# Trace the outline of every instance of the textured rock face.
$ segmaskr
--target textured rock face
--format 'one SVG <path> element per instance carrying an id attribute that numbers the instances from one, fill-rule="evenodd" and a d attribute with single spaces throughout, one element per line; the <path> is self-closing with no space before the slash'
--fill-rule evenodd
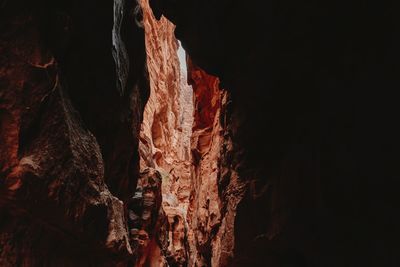
<path id="1" fill-rule="evenodd" d="M 218 184 L 220 149 L 223 140 L 222 131 L 219 118 L 222 104 L 222 93 L 219 89 L 219 80 L 215 77 L 209 75 L 189 62 L 188 67 L 189 81 L 192 86 L 195 97 L 195 110 L 191 148 L 193 157 L 192 178 L 192 186 L 191 199 L 188 217 L 189 231 L 190 259 L 189 266 L 211 266 L 212 248 L 215 247 L 216 237 L 215 237 L 221 223 L 221 204 L 218 192 Z"/>
<path id="2" fill-rule="evenodd" d="M 165 223 L 165 229 L 161 228 L 157 237 L 161 237 L 154 250 L 162 252 L 150 255 L 147 251 L 142 257 L 146 259 L 137 263 L 139 267 L 145 262 L 167 263 L 171 266 L 214 266 L 227 265 L 233 256 L 234 242 L 234 227 L 235 209 L 244 192 L 242 183 L 238 180 L 235 170 L 234 156 L 229 125 L 230 116 L 227 112 L 228 102 L 228 93 L 219 89 L 220 83 L 218 78 L 210 75 L 195 65 L 188 58 L 188 70 L 180 69 L 177 54 L 177 42 L 173 34 L 175 26 L 163 17 L 159 22 L 154 17 L 146 1 L 142 1 L 144 23 L 146 34 L 146 44 L 151 91 L 144 113 L 141 135 L 140 151 L 141 155 L 141 169 L 153 168 L 159 171 L 162 177 L 162 215 L 158 218 L 159 224 Z M 188 87 L 184 75 L 187 70 L 190 87 Z M 154 234 L 146 238 L 150 240 L 154 238 Z M 166 241 L 162 232 L 166 230 Z M 221 174 L 224 180 L 222 185 Z"/>
<path id="3" fill-rule="evenodd" d="M 231 103 L 228 92 L 220 89 L 220 82 L 218 78 L 208 74 L 189 60 L 188 65 L 189 81 L 193 88 L 195 98 L 195 106 L 193 130 L 191 147 L 193 156 L 192 163 L 192 192 L 188 218 L 189 231 L 188 242 L 190 249 L 190 257 L 189 266 L 229 266 L 234 255 L 234 221 L 236 213 L 236 207 L 244 195 L 245 183 L 238 179 L 237 169 L 240 165 L 236 158 L 238 153 L 232 140 L 233 135 L 231 117 L 229 110 Z"/>
<path id="4" fill-rule="evenodd" d="M 235 168 L 221 174 L 219 189 L 222 193 L 222 207 L 226 203 L 223 194 L 231 192 L 228 185 L 235 177 L 245 184 L 246 194 L 234 213 L 234 257 L 231 263 L 221 262 L 215 266 L 374 266 L 378 265 L 393 266 L 400 261 L 394 250 L 396 239 L 388 232 L 398 233 L 396 225 L 399 221 L 395 211 L 394 188 L 398 188 L 398 181 L 391 178 L 397 171 L 393 158 L 398 146 L 393 114 L 398 113 L 398 105 L 386 97 L 391 94 L 388 89 L 399 85 L 398 77 L 392 69 L 398 60 L 397 43 L 392 37 L 395 15 L 390 11 L 392 7 L 381 4 L 361 6 L 356 2 L 316 2 L 304 4 L 297 1 L 247 1 L 193 1 L 152 0 L 151 4 L 156 17 L 164 15 L 176 25 L 175 33 L 196 65 L 220 78 L 224 88 L 229 90 L 226 127 L 230 133 L 222 156 L 226 162 L 235 162 Z M 371 234 L 384 227 L 388 233 Z M 381 88 L 385 92 L 377 93 L 375 88 Z M 377 248 L 378 243 L 386 245 Z"/>
<path id="5" fill-rule="evenodd" d="M 115 34 L 119 38 L 114 43 L 117 53 L 113 59 L 112 52 L 113 2 L 100 4 L 93 1 L 61 1 L 54 5 L 50 2 L 8 1 L 1 4 L 0 57 L 0 216 L 0 266 L 115 266 L 125 263 L 132 255 L 125 215 L 124 201 L 133 194 L 138 176 L 138 136 L 146 90 L 144 40 L 144 34 L 133 22 L 132 14 L 136 4 L 120 1 L 119 27 Z M 114 60 L 131 61 L 126 72 L 117 71 Z M 122 42 L 130 45 L 129 49 L 121 50 Z M 123 80 L 126 87 L 122 88 L 118 80 Z"/>
<path id="6" fill-rule="evenodd" d="M 189 162 L 189 156 L 188 149 L 190 137 L 190 132 L 182 132 L 190 130 L 191 120 L 192 115 L 191 92 L 187 85 L 185 85 L 185 77 L 181 77 L 181 72 L 177 53 L 178 47 L 178 43 L 173 34 L 175 26 L 170 22 L 164 18 L 159 21 L 155 20 L 147 1 L 143 1 L 143 21 L 146 34 L 146 49 L 148 57 L 147 63 L 150 81 L 151 91 L 144 113 L 144 122 L 142 125 L 142 142 L 145 146 L 141 150 L 143 154 L 142 160 L 148 159 L 154 162 L 154 165 L 162 168 L 169 172 L 175 160 Z M 148 165 L 152 165 L 153 163 L 142 161 L 142 166 Z M 151 140 L 144 140 L 149 137 Z"/>
<path id="7" fill-rule="evenodd" d="M 167 247 L 159 247 L 162 253 L 154 256 L 164 258 L 170 266 L 185 266 L 187 262 L 187 252 L 186 235 L 187 229 L 186 216 L 190 193 L 190 168 L 191 162 L 190 145 L 191 131 L 193 120 L 193 109 L 192 90 L 186 81 L 185 71 L 181 69 L 177 53 L 178 43 L 173 34 L 175 26 L 164 18 L 157 22 L 146 0 L 141 1 L 143 12 L 143 23 L 146 34 L 147 63 L 151 89 L 150 96 L 145 108 L 140 140 L 141 169 L 153 168 L 162 175 L 162 208 L 165 218 L 159 217 L 160 221 L 164 220 L 167 242 Z"/>
<path id="8" fill-rule="evenodd" d="M 128 223 L 130 231 L 131 241 L 134 250 L 137 255 L 135 266 L 163 266 L 164 260 L 159 254 L 165 246 L 161 241 L 166 239 L 162 226 L 163 228 L 164 220 L 164 215 L 161 208 L 162 197 L 161 194 L 161 185 L 162 177 L 160 173 L 153 169 L 145 169 L 142 173 L 139 179 L 135 194 L 130 200 L 128 204 Z"/>
<path id="9" fill-rule="evenodd" d="M 81 0 L 40 1 L 4 0 L 0 2 L 0 266 L 187 266 L 321 266 L 399 266 L 398 171 L 398 101 L 388 89 L 399 88 L 398 64 L 399 46 L 393 31 L 399 18 L 394 5 L 353 1 L 240 1 L 150 0 L 158 22 L 153 16 L 146 0 L 142 2 L 146 41 L 146 49 L 136 1 L 119 0 L 109 1 Z M 189 78 L 194 90 L 195 108 L 192 115 L 191 92 L 182 80 L 176 54 L 177 44 L 173 30 L 193 61 L 189 63 Z M 149 56 L 147 64 L 151 93 L 141 126 L 143 108 L 149 93 L 145 68 L 145 50 Z M 176 28 L 164 18 L 162 14 L 176 24 Z M 220 82 L 227 92 L 218 90 Z"/>

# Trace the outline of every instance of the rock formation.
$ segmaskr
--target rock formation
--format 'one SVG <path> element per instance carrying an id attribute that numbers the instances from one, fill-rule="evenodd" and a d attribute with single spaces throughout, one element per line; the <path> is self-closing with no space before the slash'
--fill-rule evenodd
<path id="1" fill-rule="evenodd" d="M 386 98 L 390 89 L 399 86 L 398 75 L 392 70 L 399 54 L 394 48 L 393 30 L 396 23 L 390 4 L 362 5 L 357 2 L 312 2 L 307 4 L 296 1 L 194 1 L 150 0 L 155 17 L 165 16 L 176 25 L 175 34 L 195 64 L 207 72 L 220 78 L 222 86 L 228 90 L 230 104 L 227 108 L 227 125 L 231 156 L 224 155 L 226 162 L 236 161 L 233 174 L 245 185 L 245 194 L 234 212 L 234 257 L 231 263 L 220 262 L 219 266 L 348 266 L 394 266 L 400 260 L 393 256 L 394 239 L 388 232 L 397 232 L 394 222 L 399 222 L 398 216 L 394 216 L 393 188 L 399 185 L 392 178 L 397 168 L 392 159 L 398 147 L 395 136 L 400 133 L 393 126 L 394 114 L 398 113 L 397 105 Z M 231 175 L 221 175 L 220 192 L 230 192 L 226 185 L 234 180 Z M 372 234 L 381 228 L 391 229 L 386 233 Z M 377 94 L 377 87 L 386 92 Z M 385 245 L 377 247 L 377 242 Z"/>
<path id="2" fill-rule="evenodd" d="M 150 85 L 150 96 L 144 111 L 140 140 L 141 171 L 150 169 L 159 173 L 162 178 L 162 212 L 166 218 L 159 217 L 160 221 L 165 221 L 167 248 L 159 248 L 162 252 L 161 258 L 171 266 L 186 266 L 187 262 L 186 234 L 187 228 L 186 216 L 190 193 L 191 165 L 190 142 L 193 119 L 193 110 L 192 89 L 187 85 L 185 71 L 181 69 L 177 53 L 179 44 L 173 34 L 175 26 L 164 17 L 158 22 L 154 17 L 147 0 L 141 0 L 143 15 L 143 24 L 146 34 L 146 41 L 147 63 Z"/>
<path id="3" fill-rule="evenodd" d="M 231 110 L 232 102 L 228 91 L 220 88 L 220 82 L 218 78 L 207 73 L 188 59 L 189 81 L 193 88 L 195 103 L 194 119 L 191 148 L 192 152 L 192 192 L 188 218 L 189 232 L 188 242 L 190 247 L 190 259 L 189 266 L 229 266 L 234 256 L 235 226 L 236 209 L 245 192 L 246 181 L 239 179 L 238 172 L 241 163 L 238 159 L 239 152 L 236 145 L 233 141 L 234 136 Z"/>
<path id="4" fill-rule="evenodd" d="M 220 151 L 223 140 L 223 130 L 220 123 L 220 114 L 222 105 L 223 93 L 219 88 L 219 79 L 209 75 L 189 61 L 188 63 L 189 81 L 193 88 L 195 103 L 194 121 L 191 148 L 193 157 L 192 164 L 192 184 L 191 199 L 188 217 L 189 229 L 190 261 L 189 266 L 211 266 L 211 261 L 214 250 L 218 249 L 216 244 L 218 241 L 216 235 L 221 224 L 221 210 L 222 204 L 219 197 L 218 186 Z"/>
<path id="5" fill-rule="evenodd" d="M 234 240 L 234 227 L 235 209 L 244 193 L 244 187 L 235 174 L 235 166 L 231 136 L 228 123 L 230 116 L 227 112 L 228 93 L 220 88 L 219 78 L 208 74 L 188 59 L 188 70 L 180 69 L 177 55 L 178 43 L 173 34 L 175 26 L 163 17 L 158 22 L 154 17 L 147 1 L 142 1 L 143 13 L 143 23 L 146 34 L 147 61 L 150 80 L 151 93 L 145 108 L 141 134 L 140 150 L 141 154 L 141 169 L 158 172 L 162 177 L 162 209 L 158 222 L 164 222 L 167 233 L 167 247 L 165 247 L 164 233 L 159 233 L 158 253 L 151 256 L 145 253 L 143 262 L 166 262 L 171 266 L 216 266 L 225 265 L 233 258 Z M 146 233 L 149 244 L 155 235 Z M 188 81 L 191 87 L 187 85 L 185 76 L 188 72 Z"/>
<path id="6" fill-rule="evenodd" d="M 161 208 L 162 201 L 161 190 L 162 177 L 159 171 L 152 169 L 145 169 L 142 173 L 139 179 L 135 194 L 128 203 L 128 224 L 130 231 L 131 243 L 136 254 L 135 266 L 163 266 L 163 257 L 161 257 L 161 248 L 165 247 L 163 240 L 166 240 L 165 232 L 163 227 L 164 221 L 164 214 Z"/>
<path id="7" fill-rule="evenodd" d="M 0 59 L 0 148 L 0 266 L 116 266 L 125 262 L 135 253 L 130 245 L 124 203 L 134 192 L 139 173 L 138 138 L 141 119 L 148 88 L 145 70 L 144 32 L 134 23 L 133 17 L 136 4 L 126 1 L 99 3 L 92 1 L 60 1 L 56 3 L 45 1 L 36 2 L 19 0 L 1 2 Z M 118 61 L 130 63 L 123 73 L 116 67 Z M 113 17 L 119 21 L 117 29 L 113 23 Z M 113 8 L 119 9 L 118 13 L 113 16 Z M 113 39 L 111 33 L 115 27 Z"/>
<path id="8" fill-rule="evenodd" d="M 266 1 L 124 0 L 102 1 L 86 0 L 54 1 L 0 0 L 0 267 L 138 266 L 261 266 L 278 267 L 399 266 L 398 169 L 399 132 L 397 128 L 398 100 L 391 91 L 400 86 L 398 71 L 397 10 L 394 3 L 355 1 Z M 187 52 L 188 70 L 182 70 L 177 55 L 179 40 Z"/>

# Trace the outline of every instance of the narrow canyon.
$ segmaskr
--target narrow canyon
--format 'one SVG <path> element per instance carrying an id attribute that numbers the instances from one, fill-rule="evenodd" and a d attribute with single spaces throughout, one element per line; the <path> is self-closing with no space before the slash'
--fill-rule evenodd
<path id="1" fill-rule="evenodd" d="M 227 172 L 230 167 L 223 159 L 223 150 L 233 149 L 228 133 L 223 126 L 228 95 L 226 90 L 222 89 L 218 78 L 208 74 L 190 60 L 174 35 L 175 25 L 164 17 L 157 20 L 154 16 L 147 0 L 141 1 L 150 87 L 150 96 L 145 106 L 139 144 L 141 174 L 135 194 L 134 203 L 129 211 L 131 223 L 131 237 L 140 251 L 136 266 L 226 266 L 233 253 L 233 220 L 236 206 L 243 195 L 243 185 L 234 176 L 229 185 L 232 191 L 223 197 L 221 193 L 227 190 L 227 185 L 219 186 L 222 171 L 231 178 Z M 148 180 L 155 180 L 153 184 Z"/>
<path id="2" fill-rule="evenodd" d="M 329 3 L 324 2 L 211 0 L 56 0 L 0 0 L 0 267 L 343 267 L 396 267 L 400 265 L 399 248 L 398 162 L 397 98 L 388 91 L 400 85 L 397 68 L 399 51 L 394 29 L 398 21 L 394 6 L 353 1 Z"/>

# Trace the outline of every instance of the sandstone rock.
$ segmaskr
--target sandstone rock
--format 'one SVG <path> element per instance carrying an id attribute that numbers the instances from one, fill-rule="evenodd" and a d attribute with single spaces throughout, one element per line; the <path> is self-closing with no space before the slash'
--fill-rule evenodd
<path id="1" fill-rule="evenodd" d="M 398 266 L 398 173 L 398 101 L 392 90 L 399 87 L 398 71 L 398 43 L 394 29 L 398 20 L 394 4 L 329 1 L 239 1 L 149 0 L 154 12 L 154 17 L 146 0 L 142 0 L 143 15 L 136 1 L 121 0 L 105 1 L 83 0 L 36 1 L 15 0 L 0 2 L 0 266 L 68 266 L 314 266 L 318 267 L 357 266 Z M 178 44 L 173 32 L 189 54 L 189 79 L 195 95 L 187 85 L 176 54 Z M 144 103 L 150 97 L 143 116 Z"/>
<path id="2" fill-rule="evenodd" d="M 135 266 L 147 266 L 156 260 L 162 262 L 162 259 L 153 259 L 154 250 L 161 250 L 158 244 L 159 240 L 159 235 L 163 235 L 161 226 L 163 221 L 164 214 L 161 209 L 161 174 L 157 171 L 153 169 L 145 169 L 141 174 L 141 176 L 138 181 L 137 189 L 134 195 L 127 204 L 129 215 L 128 225 L 130 230 L 130 238 L 136 257 Z"/>
<path id="3" fill-rule="evenodd" d="M 231 116 L 228 112 L 228 108 L 230 96 L 226 90 L 220 89 L 220 82 L 218 78 L 207 73 L 189 59 L 188 66 L 189 80 L 193 88 L 195 99 L 195 110 L 191 148 L 193 155 L 192 193 L 188 217 L 189 229 L 190 261 L 189 266 L 229 266 L 234 254 L 234 230 L 236 207 L 242 198 L 245 191 L 245 183 L 238 178 L 236 170 L 238 163 L 233 160 L 237 155 L 232 141 Z"/>
<path id="4" fill-rule="evenodd" d="M 151 93 L 145 108 L 140 141 L 141 169 L 152 167 L 158 170 L 162 177 L 162 207 L 166 217 L 165 222 L 166 237 L 169 245 L 160 249 L 162 253 L 157 255 L 167 260 L 170 266 L 186 266 L 187 262 L 186 226 L 186 216 L 190 193 L 190 166 L 191 162 L 190 151 L 191 130 L 193 119 L 193 109 L 192 90 L 186 81 L 185 72 L 181 69 L 177 53 L 178 43 L 173 34 L 175 27 L 171 22 L 164 18 L 159 21 L 155 20 L 147 0 L 141 2 L 143 13 L 143 23 L 146 34 L 147 65 L 149 74 Z"/>
<path id="5" fill-rule="evenodd" d="M 134 192 L 139 164 L 137 154 L 138 134 L 142 109 L 141 101 L 145 100 L 144 51 L 139 48 L 144 45 L 144 36 L 138 28 L 128 22 L 132 34 L 121 37 L 118 42 L 131 42 L 133 34 L 136 44 L 123 52 L 125 60 L 131 60 L 134 53 L 136 61 L 124 76 L 126 84 L 123 97 L 117 90 L 117 78 L 120 74 L 115 68 L 111 50 L 112 4 L 96 4 L 95 10 L 89 0 L 81 4 L 64 0 L 54 4 L 47 2 L 12 1 L 1 3 L 0 72 L 0 227 L 0 266 L 120 266 L 133 256 L 125 216 L 124 198 Z M 124 21 L 121 26 L 122 32 L 127 26 L 127 16 L 131 17 L 132 12 L 126 12 L 119 19 Z M 123 3 L 121 10 L 130 10 L 135 4 Z M 105 130 L 104 125 L 113 126 L 113 130 Z"/>
<path id="6" fill-rule="evenodd" d="M 392 257 L 397 238 L 385 234 L 372 237 L 376 230 L 384 228 L 397 233 L 398 217 L 393 206 L 395 193 L 392 188 L 398 188 L 398 180 L 392 178 L 397 169 L 398 131 L 394 125 L 398 108 L 392 89 L 399 86 L 398 74 L 394 67 L 398 61 L 398 41 L 393 38 L 396 21 L 392 5 L 378 4 L 361 7 L 357 1 L 348 2 L 345 9 L 342 1 L 326 2 L 316 1 L 306 4 L 295 1 L 205 1 L 150 0 L 153 11 L 158 18 L 165 16 L 176 25 L 175 33 L 195 64 L 209 73 L 219 77 L 223 85 L 229 92 L 228 119 L 224 128 L 229 127 L 225 151 L 230 151 L 223 160 L 234 165 L 223 171 L 220 183 L 222 195 L 236 191 L 228 186 L 233 179 L 245 183 L 246 194 L 233 215 L 235 223 L 235 257 L 229 266 L 358 266 L 393 265 L 400 257 Z M 379 249 L 376 243 L 387 244 Z M 195 156 L 201 158 L 201 153 L 196 151 Z"/>

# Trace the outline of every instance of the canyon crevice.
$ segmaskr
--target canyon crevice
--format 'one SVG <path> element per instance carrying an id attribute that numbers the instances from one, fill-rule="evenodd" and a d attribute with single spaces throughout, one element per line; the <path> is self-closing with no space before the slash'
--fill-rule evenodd
<path id="1" fill-rule="evenodd" d="M 147 0 L 142 0 L 143 22 L 146 38 L 147 66 L 150 84 L 150 95 L 144 111 L 143 120 L 140 136 L 140 168 L 142 172 L 155 171 L 162 181 L 158 192 L 162 197 L 161 209 L 155 212 L 163 232 L 158 232 L 148 236 L 156 240 L 157 248 L 160 252 L 156 256 L 151 252 L 154 248 L 148 247 L 148 251 L 142 255 L 142 262 L 136 266 L 145 266 L 151 262 L 160 262 L 158 266 L 165 264 L 172 266 L 187 266 L 187 224 L 186 219 L 190 193 L 191 167 L 190 140 L 193 117 L 193 104 L 191 88 L 187 85 L 185 72 L 181 69 L 177 53 L 179 44 L 173 34 L 175 26 L 164 17 L 158 22 L 152 13 Z"/>
<path id="2" fill-rule="evenodd" d="M 233 146 L 232 137 L 231 116 L 228 112 L 230 99 L 228 92 L 222 89 L 218 78 L 208 74 L 186 57 L 186 62 L 179 62 L 177 53 L 179 44 L 174 35 L 175 25 L 163 17 L 157 20 L 150 9 L 148 1 L 143 0 L 142 4 L 143 14 L 143 24 L 146 35 L 147 62 L 150 82 L 150 96 L 145 108 L 140 141 L 141 170 L 145 172 L 152 171 L 158 173 L 162 181 L 161 191 L 162 203 L 159 210 L 152 213 L 158 216 L 159 224 L 164 224 L 160 232 L 151 234 L 146 232 L 149 240 L 143 244 L 148 247 L 137 266 L 144 266 L 151 263 L 166 264 L 170 266 L 227 266 L 231 263 L 234 253 L 234 226 L 236 207 L 245 193 L 245 183 L 239 179 L 236 168 L 240 165 L 235 159 L 236 152 Z M 155 248 L 149 244 L 156 238 L 158 254 L 150 253 Z M 185 70 L 181 65 L 188 66 Z"/>
<path id="3" fill-rule="evenodd" d="M 397 99 L 391 91 L 399 87 L 397 25 L 396 5 L 355 1 L 331 2 L 207 0 L 116 0 L 110 1 L 68 0 L 0 0 L 0 267 L 126 267 L 188 266 L 192 267 L 257 266 L 282 267 L 399 266 L 398 155 Z"/>

